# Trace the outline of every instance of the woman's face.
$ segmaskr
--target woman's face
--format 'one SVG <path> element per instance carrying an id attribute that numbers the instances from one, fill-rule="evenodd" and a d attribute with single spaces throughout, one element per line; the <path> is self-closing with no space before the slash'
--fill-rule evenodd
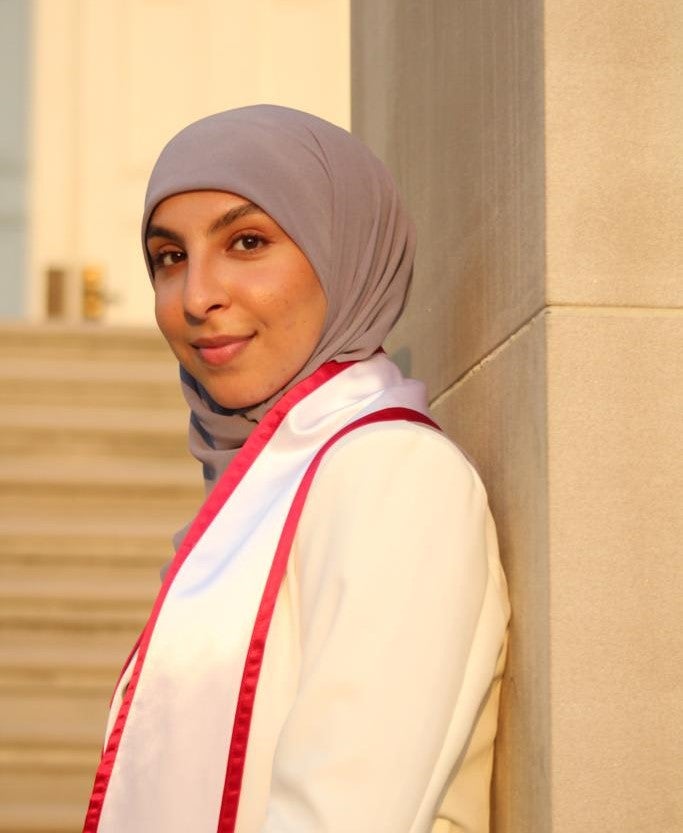
<path id="1" fill-rule="evenodd" d="M 216 402 L 227 408 L 241 408 L 256 405 L 279 391 L 301 370 L 319 342 L 328 304 L 316 274 L 304 254 L 270 216 L 241 196 L 219 191 L 195 191 L 174 195 L 161 202 L 152 214 L 147 233 L 147 247 L 153 270 L 156 317 L 159 327 L 181 364 L 207 391 Z"/>

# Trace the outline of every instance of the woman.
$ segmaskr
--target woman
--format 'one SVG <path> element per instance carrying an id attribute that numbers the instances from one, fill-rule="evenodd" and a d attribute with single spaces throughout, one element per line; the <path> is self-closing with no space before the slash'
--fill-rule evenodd
<path id="1" fill-rule="evenodd" d="M 404 378 L 379 348 L 403 307 L 412 269 L 415 237 L 389 174 L 369 150 L 343 130 L 308 114 L 273 106 L 255 106 L 211 116 L 187 127 L 165 147 L 151 175 L 142 224 L 145 253 L 155 292 L 157 322 L 181 364 L 182 386 L 191 409 L 190 446 L 203 465 L 208 497 L 180 543 L 148 622 L 115 690 L 104 752 L 86 821 L 85 831 L 292 833 L 404 833 L 487 830 L 490 769 L 508 607 L 485 491 L 470 464 L 429 419 L 423 385 Z"/>

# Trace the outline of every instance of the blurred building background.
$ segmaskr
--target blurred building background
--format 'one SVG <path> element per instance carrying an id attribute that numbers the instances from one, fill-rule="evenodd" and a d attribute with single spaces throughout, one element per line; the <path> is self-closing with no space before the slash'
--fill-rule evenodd
<path id="1" fill-rule="evenodd" d="M 350 120 L 349 7 L 343 0 L 259 0 L 245 6 L 219 0 L 2 0 L 2 145 L 3 211 L 0 226 L 1 251 L 8 254 L 10 267 L 0 278 L 0 315 L 33 321 L 98 319 L 105 324 L 152 324 L 152 295 L 140 255 L 139 221 L 147 178 L 162 145 L 183 126 L 208 113 L 262 101 L 308 109 L 347 128 Z M 91 290 L 84 305 L 84 288 Z"/>
<path id="2" fill-rule="evenodd" d="M 387 347 L 406 371 L 426 380 L 437 419 L 479 464 L 491 498 L 513 601 L 512 639 L 496 758 L 493 833 L 621 833 L 632 830 L 678 833 L 683 829 L 683 749 L 681 603 L 683 352 L 683 154 L 683 5 L 677 0 L 350 0 L 185 0 L 0 0 L 0 185 L 0 348 L 2 447 L 0 474 L 0 832 L 41 833 L 79 830 L 114 678 L 153 598 L 172 532 L 184 523 L 200 499 L 197 468 L 184 452 L 184 406 L 176 389 L 176 370 L 151 326 L 152 299 L 137 240 L 144 185 L 158 149 L 180 126 L 213 111 L 261 100 L 301 107 L 355 130 L 393 169 L 419 226 L 418 262 L 409 308 Z"/>
<path id="3" fill-rule="evenodd" d="M 208 113 L 255 102 L 277 103 L 307 109 L 347 128 L 350 120 L 349 0 L 131 0 L 0 0 L 0 386 L 0 832 L 8 833 L 65 833 L 80 830 L 99 754 L 109 698 L 121 666 L 146 619 L 159 584 L 159 569 L 172 555 L 171 535 L 192 517 L 202 498 L 200 467 L 186 454 L 187 409 L 179 391 L 176 364 L 153 327 L 153 297 L 141 254 L 139 225 L 147 177 L 162 146 L 179 128 Z"/>

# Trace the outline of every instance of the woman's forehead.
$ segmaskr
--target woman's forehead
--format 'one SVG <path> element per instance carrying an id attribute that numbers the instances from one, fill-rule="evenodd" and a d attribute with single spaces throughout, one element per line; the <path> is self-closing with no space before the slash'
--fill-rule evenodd
<path id="1" fill-rule="evenodd" d="M 150 217 L 150 225 L 165 218 L 192 213 L 207 215 L 214 213 L 230 215 L 229 219 L 236 219 L 247 214 L 261 213 L 266 214 L 264 210 L 252 201 L 240 195 L 225 191 L 217 190 L 202 189 L 185 191 L 170 195 L 161 200 L 154 208 Z"/>
<path id="2" fill-rule="evenodd" d="M 255 222 L 267 221 L 269 227 L 274 227 L 281 231 L 279 224 L 258 205 L 238 195 L 217 191 L 189 191 L 167 197 L 154 209 L 144 233 L 145 245 L 155 238 L 162 238 L 182 244 L 186 234 L 200 233 L 208 239 L 244 220 Z"/>

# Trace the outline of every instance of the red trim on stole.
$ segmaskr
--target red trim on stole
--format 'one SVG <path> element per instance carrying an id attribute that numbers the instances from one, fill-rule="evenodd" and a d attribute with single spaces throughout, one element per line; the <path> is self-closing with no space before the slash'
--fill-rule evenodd
<path id="1" fill-rule="evenodd" d="M 83 833 L 97 833 L 104 800 L 128 714 L 133 700 L 153 631 L 169 589 L 175 577 L 186 558 L 249 469 L 286 416 L 290 409 L 316 389 L 356 362 L 345 362 L 328 362 L 288 391 L 265 416 L 233 459 L 200 509 L 174 557 L 155 601 L 152 611 L 138 642 L 139 648 L 136 662 L 120 708 L 96 773 L 91 797 L 84 824 Z"/>
<path id="2" fill-rule="evenodd" d="M 111 709 L 118 688 L 132 659 L 140 644 L 142 637 L 142 632 L 136 640 L 125 661 L 119 674 L 110 700 L 109 707 Z"/>
<path id="3" fill-rule="evenodd" d="M 306 471 L 298 488 L 286 519 L 276 550 L 257 614 L 247 654 L 238 698 L 228 759 L 223 797 L 218 822 L 217 833 L 234 833 L 239 803 L 254 702 L 268 633 L 280 587 L 286 571 L 287 564 L 297 527 L 309 489 L 322 459 L 330 447 L 349 432 L 369 424 L 385 421 L 405 420 L 424 424 L 440 430 L 438 425 L 422 413 L 403 407 L 389 407 L 360 418 L 342 428 L 319 449 Z"/>

